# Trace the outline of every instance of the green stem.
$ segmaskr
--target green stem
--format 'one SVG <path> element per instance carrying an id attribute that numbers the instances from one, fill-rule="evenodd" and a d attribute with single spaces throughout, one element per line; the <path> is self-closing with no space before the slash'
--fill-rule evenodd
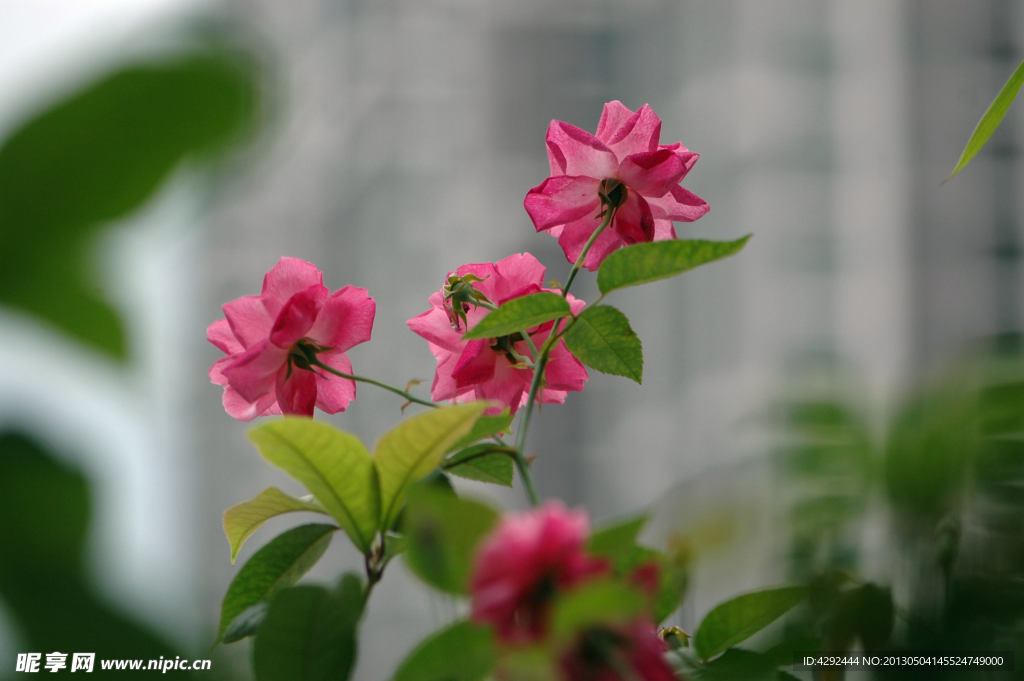
<path id="1" fill-rule="evenodd" d="M 596 239 L 612 221 L 616 212 L 617 208 L 607 208 L 604 219 L 590 237 L 573 265 L 562 292 L 563 297 L 567 297 L 570 288 L 577 274 L 582 267 L 586 256 Z"/>
<path id="2" fill-rule="evenodd" d="M 514 458 L 524 484 L 531 505 L 535 507 L 539 505 L 539 499 L 529 470 L 529 466 L 523 453 L 533 411 L 543 380 L 543 375 L 551 351 L 564 333 L 575 320 L 573 317 L 563 330 L 559 330 L 557 321 L 539 353 L 535 351 L 534 372 L 520 426 L 517 435 Z M 567 297 L 570 288 L 585 259 L 587 254 L 599 235 L 613 220 L 617 208 L 609 207 L 601 223 L 588 240 L 573 266 L 562 290 L 563 297 Z"/>
<path id="3" fill-rule="evenodd" d="M 408 401 L 437 409 L 440 405 L 431 401 L 419 398 L 404 390 L 378 380 L 366 377 L 348 374 L 344 373 L 317 360 L 309 362 L 312 365 L 336 376 L 354 381 L 367 383 L 381 388 L 406 398 Z"/>

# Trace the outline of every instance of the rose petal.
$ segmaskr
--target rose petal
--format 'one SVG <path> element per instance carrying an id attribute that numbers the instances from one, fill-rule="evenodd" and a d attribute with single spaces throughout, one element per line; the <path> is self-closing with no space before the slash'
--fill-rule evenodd
<path id="1" fill-rule="evenodd" d="M 309 331 L 309 336 L 320 345 L 342 351 L 346 350 L 360 343 L 370 341 L 376 308 L 375 302 L 366 289 L 352 286 L 346 286 L 330 295 L 323 304 L 315 323 Z"/>
<path id="2" fill-rule="evenodd" d="M 244 296 L 222 306 L 225 317 L 233 334 L 244 348 L 249 348 L 267 338 L 276 316 L 269 313 L 259 296 Z"/>
<path id="3" fill-rule="evenodd" d="M 650 152 L 636 153 L 627 157 L 620 167 L 619 176 L 629 188 L 645 196 L 659 197 L 667 193 L 673 185 L 678 185 L 687 170 L 682 159 L 667 149 Z"/>
<path id="4" fill-rule="evenodd" d="M 306 261 L 292 257 L 282 257 L 265 276 L 260 297 L 271 318 L 276 318 L 281 309 L 292 296 L 312 286 L 323 286 L 322 274 L 316 266 Z"/>
<path id="5" fill-rule="evenodd" d="M 245 349 L 235 336 L 231 329 L 230 325 L 226 319 L 221 319 L 211 323 L 207 329 L 207 339 L 220 350 L 228 354 L 232 354 L 243 351 Z"/>
<path id="6" fill-rule="evenodd" d="M 493 377 L 498 354 L 489 347 L 493 339 L 480 339 L 467 342 L 452 373 L 456 386 L 460 388 L 485 382 Z"/>
<path id="7" fill-rule="evenodd" d="M 326 413 L 332 414 L 344 411 L 347 407 L 356 397 L 356 386 L 355 381 L 343 378 L 318 370 L 316 377 L 316 406 Z M 326 352 L 319 355 L 320 361 L 345 374 L 353 374 L 351 362 L 343 352 Z"/>
<path id="8" fill-rule="evenodd" d="M 570 124 L 555 120 L 550 123 L 546 138 L 552 175 L 587 176 L 600 179 L 612 176 L 619 165 L 615 154 L 599 140 L 590 133 Z"/>
<path id="9" fill-rule="evenodd" d="M 264 341 L 245 351 L 229 366 L 223 368 L 222 373 L 229 383 L 247 402 L 254 402 L 261 396 L 275 391 L 275 382 L 278 371 L 286 364 L 288 351 L 272 344 L 268 341 Z"/>
<path id="10" fill-rule="evenodd" d="M 650 207 L 645 199 L 635 192 L 630 192 L 625 203 L 618 208 L 611 226 L 626 244 L 630 244 L 651 241 L 654 234 L 654 222 Z"/>
<path id="11" fill-rule="evenodd" d="M 665 196 L 647 199 L 655 218 L 677 221 L 691 222 L 698 219 L 708 212 L 709 206 L 702 198 L 680 186 L 673 186 Z"/>
<path id="12" fill-rule="evenodd" d="M 634 113 L 617 100 L 605 105 L 597 131 L 597 137 L 622 160 L 633 153 L 654 151 L 657 147 L 662 122 L 647 103 Z"/>
<path id="13" fill-rule="evenodd" d="M 312 416 L 317 400 L 317 392 L 316 375 L 310 371 L 293 368 L 289 375 L 286 366 L 279 370 L 275 386 L 277 403 L 285 414 Z"/>
<path id="14" fill-rule="evenodd" d="M 298 341 L 307 335 L 317 318 L 327 293 L 325 288 L 317 285 L 308 288 L 293 295 L 281 309 L 270 333 L 270 342 L 280 348 L 289 349 Z"/>
<path id="15" fill-rule="evenodd" d="M 596 213 L 601 201 L 598 192 L 600 180 L 590 177 L 566 176 L 554 176 L 549 178 L 529 191 L 524 200 L 524 206 L 534 224 L 537 231 L 542 231 L 580 218 L 587 214 Z"/>

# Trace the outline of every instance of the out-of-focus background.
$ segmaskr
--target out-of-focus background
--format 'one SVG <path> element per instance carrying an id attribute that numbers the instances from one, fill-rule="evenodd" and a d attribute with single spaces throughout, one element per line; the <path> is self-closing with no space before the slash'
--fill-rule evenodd
<path id="1" fill-rule="evenodd" d="M 0 182 L 0 468 L 0 526 L 0 678 L 12 673 L 16 651 L 78 649 L 90 613 L 106 616 L 126 658 L 169 649 L 206 657 L 231 567 L 220 512 L 271 484 L 299 492 L 260 459 L 206 377 L 219 352 L 204 340 L 224 301 L 258 292 L 262 276 L 283 254 L 306 258 L 323 269 L 328 287 L 365 286 L 378 303 L 373 341 L 349 353 L 358 372 L 400 384 L 434 375 L 427 345 L 404 327 L 456 266 L 530 250 L 561 280 L 569 268 L 554 239 L 534 233 L 521 199 L 548 174 L 543 133 L 553 117 L 593 131 L 605 100 L 651 105 L 663 120 L 662 142 L 680 141 L 704 155 L 684 184 L 712 205 L 707 217 L 677 227 L 681 237 L 753 238 L 741 255 L 660 284 L 615 294 L 644 343 L 645 384 L 593 373 L 585 391 L 540 412 L 530 444 L 541 494 L 587 508 L 596 522 L 651 508 L 650 542 L 682 537 L 695 558 L 690 596 L 672 621 L 690 629 L 713 604 L 730 595 L 838 565 L 883 584 L 905 608 L 950 613 L 961 576 L 984 572 L 989 597 L 1021 575 L 1020 553 L 984 551 L 1019 526 L 1019 488 L 986 489 L 1019 479 L 1016 448 L 993 455 L 973 438 L 991 383 L 1010 386 L 1011 368 L 965 362 L 994 339 L 1010 349 L 1022 327 L 1022 106 L 1014 107 L 989 146 L 959 177 L 941 186 L 978 118 L 1023 55 L 1024 5 L 1010 0 L 770 0 L 668 1 L 331 0 L 202 2 L 198 0 L 0 2 Z M 356 678 L 383 679 L 419 638 L 451 617 L 460 605 L 425 592 L 397 562 L 373 598 L 364 627 Z M 357 403 L 329 421 L 372 442 L 399 419 L 399 399 L 362 385 Z M 212 652 L 218 676 L 246 678 L 246 643 Z M 328 556 L 338 571 L 358 561 L 339 541 Z M 1020 609 L 1003 616 L 1010 641 L 1020 641 Z M 1020 415 L 1024 402 L 1009 387 L 999 408 Z M 518 489 L 495 497 L 508 508 L 523 505 Z M 971 610 L 982 629 L 997 617 Z M 581 295 L 593 293 L 592 277 L 581 276 Z M 73 585 L 54 596 L 52 582 Z"/>

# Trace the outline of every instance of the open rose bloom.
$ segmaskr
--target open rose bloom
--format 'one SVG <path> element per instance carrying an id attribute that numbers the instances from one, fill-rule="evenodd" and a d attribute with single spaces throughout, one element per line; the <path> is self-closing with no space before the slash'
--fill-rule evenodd
<path id="1" fill-rule="evenodd" d="M 547 645 L 548 623 L 554 606 L 560 596 L 594 579 L 608 578 L 613 570 L 607 561 L 586 552 L 589 523 L 586 512 L 569 510 L 554 500 L 541 508 L 518 514 L 506 515 L 478 549 L 470 586 L 473 620 L 494 626 L 501 646 L 512 649 L 531 644 Z M 652 623 L 642 617 L 616 623 L 603 623 L 583 629 L 570 641 L 560 644 L 555 655 L 559 678 L 569 681 L 673 681 L 676 677 L 664 659 L 665 646 L 658 636 Z M 643 589 L 653 596 L 654 589 Z M 630 676 L 621 675 L 627 669 Z"/>
<path id="2" fill-rule="evenodd" d="M 355 345 L 370 340 L 376 305 L 365 289 L 348 286 L 332 293 L 323 285 L 322 274 L 313 264 L 296 258 L 284 257 L 266 274 L 260 295 L 243 297 L 222 306 L 225 318 L 212 323 L 207 330 L 208 340 L 228 355 L 213 365 L 209 373 L 212 383 L 224 386 L 223 405 L 230 415 L 241 420 L 282 413 L 312 415 L 315 406 L 328 413 L 342 412 L 355 397 L 355 382 L 327 373 L 308 364 L 311 357 L 343 373 L 351 374 L 353 367 L 344 352 Z"/>
<path id="3" fill-rule="evenodd" d="M 431 391 L 433 400 L 468 401 L 486 398 L 507 405 L 514 412 L 526 403 L 533 372 L 520 364 L 519 357 L 531 357 L 531 350 L 519 334 L 496 339 L 463 340 L 462 336 L 489 312 L 485 307 L 466 304 L 459 312 L 465 316 L 465 324 L 452 310 L 453 303 L 440 290 L 429 298 L 431 309 L 407 321 L 410 329 L 427 340 L 431 351 L 438 363 Z M 529 294 L 552 290 L 542 288 L 546 269 L 533 255 L 525 253 L 510 256 L 496 263 L 467 264 L 458 268 L 452 275 L 471 278 L 473 287 L 495 305 Z M 588 377 L 586 369 L 567 349 L 562 340 L 552 351 L 544 373 L 544 384 L 537 397 L 540 403 L 563 403 L 569 391 L 580 391 Z M 549 336 L 555 321 L 526 330 L 535 346 L 539 348 Z M 574 314 L 578 314 L 586 304 L 570 295 L 568 301 Z"/>
<path id="4" fill-rule="evenodd" d="M 583 263 L 584 268 L 595 270 L 609 253 L 625 245 L 675 238 L 674 221 L 695 221 L 708 211 L 707 202 L 679 185 L 700 156 L 679 143 L 659 145 L 661 120 L 646 103 L 636 113 L 617 100 L 605 104 L 595 135 L 562 121 L 551 121 L 546 138 L 551 176 L 527 194 L 524 205 L 538 231 L 546 231 L 557 238 L 569 261 L 575 262 L 608 210 L 615 209 L 614 221 L 596 238 Z"/>

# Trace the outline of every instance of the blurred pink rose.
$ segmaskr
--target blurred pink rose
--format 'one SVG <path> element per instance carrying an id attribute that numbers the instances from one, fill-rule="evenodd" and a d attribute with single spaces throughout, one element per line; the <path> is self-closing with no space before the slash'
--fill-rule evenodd
<path id="1" fill-rule="evenodd" d="M 563 653 L 559 659 L 563 681 L 676 681 L 677 677 L 665 659 L 666 646 L 658 636 L 653 625 L 643 620 L 637 620 L 628 625 L 601 627 L 587 630 L 579 634 L 575 643 L 569 650 Z"/>
<path id="2" fill-rule="evenodd" d="M 589 530 L 589 522 L 585 511 L 568 511 L 560 502 L 552 501 L 543 507 L 520 514 L 507 515 L 479 548 L 471 581 L 472 617 L 475 621 L 490 623 L 496 628 L 499 638 L 506 643 L 519 643 L 537 640 L 545 635 L 550 607 L 559 593 L 592 576 L 606 573 L 610 570 L 606 561 L 585 554 L 585 543 Z"/>
<path id="3" fill-rule="evenodd" d="M 533 374 L 531 369 L 519 366 L 518 357 L 531 357 L 527 342 L 518 334 L 495 339 L 463 340 L 461 336 L 489 311 L 451 296 L 446 300 L 444 292 L 435 292 L 429 299 L 432 308 L 406 322 L 410 329 L 427 340 L 431 351 L 438 363 L 431 391 L 433 400 L 468 401 L 482 399 L 494 400 L 510 407 L 513 412 L 526 403 Z M 510 256 L 496 263 L 467 264 L 460 267 L 448 278 L 449 286 L 453 276 L 467 277 L 473 288 L 497 306 L 511 299 L 542 291 L 545 269 L 533 255 L 525 253 Z M 563 403 L 569 391 L 580 391 L 588 377 L 586 369 L 567 349 L 562 340 L 551 351 L 544 375 L 544 383 L 537 400 L 542 403 Z M 527 330 L 533 342 L 538 349 L 550 335 L 554 322 L 549 322 Z M 570 295 L 568 301 L 574 314 L 578 314 L 586 304 Z M 493 413 L 501 410 L 497 407 L 487 411 Z"/>
<path id="4" fill-rule="evenodd" d="M 344 373 L 352 373 L 351 364 L 344 353 L 354 345 L 370 340 L 376 305 L 365 289 L 348 286 L 332 293 L 323 285 L 321 272 L 312 264 L 296 258 L 284 257 L 265 276 L 261 295 L 240 298 L 223 306 L 225 318 L 212 323 L 207 330 L 208 340 L 228 355 L 211 366 L 209 374 L 212 383 L 224 386 L 223 403 L 227 412 L 235 418 L 247 421 L 259 416 L 281 413 L 311 415 L 315 406 L 328 413 L 342 412 L 355 397 L 355 383 L 309 366 L 312 358 Z"/>
<path id="5" fill-rule="evenodd" d="M 557 238 L 570 262 L 574 263 L 609 208 L 616 208 L 615 220 L 598 237 L 586 256 L 583 267 L 595 270 L 608 254 L 625 245 L 676 238 L 673 221 L 695 221 L 708 211 L 707 202 L 678 185 L 700 157 L 679 143 L 659 145 L 661 120 L 646 103 L 635 113 L 617 100 L 605 104 L 595 135 L 561 121 L 551 121 L 546 137 L 551 176 L 528 192 L 524 204 L 538 231 L 546 231 Z"/>

